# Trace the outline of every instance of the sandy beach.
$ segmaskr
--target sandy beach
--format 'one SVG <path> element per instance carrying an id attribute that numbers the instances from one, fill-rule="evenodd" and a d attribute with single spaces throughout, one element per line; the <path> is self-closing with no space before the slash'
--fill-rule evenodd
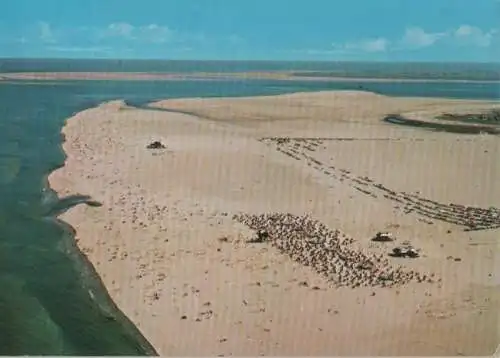
<path id="1" fill-rule="evenodd" d="M 106 103 L 70 117 L 63 129 L 66 165 L 49 175 L 50 185 L 61 197 L 74 194 L 90 195 L 101 207 L 78 205 L 60 217 L 75 228 L 77 244 L 93 264 L 114 301 L 162 355 L 492 355 L 500 341 L 498 314 L 500 306 L 498 244 L 500 217 L 490 207 L 500 208 L 499 137 L 491 135 L 458 135 L 384 123 L 381 119 L 391 112 L 431 122 L 438 113 L 472 112 L 500 106 L 492 102 L 413 98 L 392 98 L 361 91 L 302 93 L 268 97 L 165 100 L 151 105 L 151 110 L 128 107 L 120 101 Z M 406 240 L 421 251 L 419 258 L 396 258 L 386 255 Z M 393 233 L 395 242 L 374 242 L 370 239 L 379 231 Z M 145 147 L 157 140 L 166 148 L 150 149 Z M 267 234 L 263 243 L 255 239 L 259 229 Z"/>

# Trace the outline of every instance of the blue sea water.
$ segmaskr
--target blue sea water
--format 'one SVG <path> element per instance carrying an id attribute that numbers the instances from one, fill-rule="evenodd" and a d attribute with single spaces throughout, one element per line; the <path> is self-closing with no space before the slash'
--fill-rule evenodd
<path id="1" fill-rule="evenodd" d="M 141 334 L 113 304 L 92 267 L 76 248 L 71 227 L 53 218 L 55 213 L 78 202 L 79 197 L 62 201 L 47 187 L 46 176 L 64 163 L 64 154 L 61 149 L 61 129 L 66 119 L 76 112 L 108 100 L 123 99 L 134 105 L 142 105 L 151 101 L 167 98 L 270 95 L 290 92 L 364 88 L 378 93 L 400 96 L 421 96 L 484 99 L 499 99 L 499 88 L 497 83 L 451 83 L 447 82 L 417 83 L 388 82 L 378 83 L 257 80 L 235 81 L 136 81 L 120 81 L 0 82 L 0 354 L 15 355 L 21 354 L 122 355 L 148 355 L 156 353 Z M 68 70 L 103 71 L 115 70 L 140 72 L 179 71 L 219 69 L 231 71 L 238 69 L 264 70 L 263 64 L 247 63 L 168 63 L 145 63 L 74 61 L 28 61 L 0 60 L 0 71 L 64 71 Z M 487 73 L 496 67 L 478 65 L 474 73 Z M 266 64 L 268 70 L 293 66 L 286 63 Z M 303 71 L 305 66 L 295 65 L 294 70 Z M 325 64 L 308 65 L 315 70 Z M 361 73 L 364 67 L 358 64 Z M 437 74 L 442 68 L 435 68 Z"/>

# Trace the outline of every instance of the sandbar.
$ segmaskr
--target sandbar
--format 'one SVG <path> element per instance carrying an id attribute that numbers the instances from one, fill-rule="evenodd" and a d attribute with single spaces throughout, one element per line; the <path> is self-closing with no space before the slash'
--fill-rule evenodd
<path id="1" fill-rule="evenodd" d="M 415 78 L 397 77 L 361 77 L 349 75 L 343 75 L 335 76 L 313 72 L 309 76 L 307 72 L 297 73 L 293 71 L 253 71 L 249 72 L 188 72 L 184 73 L 178 72 L 104 72 L 22 72 L 0 73 L 0 81 L 19 80 L 35 80 L 39 81 L 48 80 L 149 80 L 147 81 L 198 80 L 266 80 L 306 81 L 313 82 L 385 82 L 408 83 L 498 83 L 500 81 L 496 79 L 489 80 L 457 79 Z"/>
<path id="2" fill-rule="evenodd" d="M 500 341 L 498 314 L 500 305 L 497 215 L 488 208 L 500 208 L 499 163 L 500 141 L 497 136 L 430 132 L 383 122 L 382 118 L 390 112 L 432 120 L 438 113 L 476 110 L 494 105 L 490 102 L 413 98 L 393 98 L 366 92 L 343 91 L 335 92 L 301 93 L 264 97 L 166 100 L 151 104 L 151 109 L 130 107 L 118 100 L 75 114 L 64 126 L 66 165 L 49 175 L 50 185 L 61 197 L 74 194 L 89 195 L 104 205 L 97 207 L 78 205 L 60 216 L 75 228 L 77 244 L 92 262 L 116 304 L 136 325 L 161 355 L 491 355 Z M 401 272 L 414 271 L 427 278 L 391 285 L 372 285 L 373 275 L 381 276 L 379 269 L 358 267 L 347 257 L 338 282 L 323 274 L 340 261 L 318 263 L 314 256 L 329 251 L 317 243 L 335 245 L 338 234 L 348 256 L 381 258 L 379 262 L 388 261 L 400 277 L 415 277 Z M 328 231 L 329 238 L 309 237 L 307 245 L 299 241 L 292 256 L 279 249 L 302 237 L 285 238 L 288 223 L 273 231 L 276 220 L 300 221 L 309 218 L 309 229 Z M 420 250 L 420 258 L 392 258 L 386 254 L 406 240 Z M 275 243 L 255 241 L 256 230 L 237 217 L 265 226 Z M 379 231 L 391 232 L 396 242 L 381 243 L 370 240 Z M 364 278 L 356 288 L 337 284 L 355 276 Z M 153 141 L 161 142 L 166 148 L 150 149 L 145 147 Z M 472 207 L 467 213 L 459 206 Z"/>

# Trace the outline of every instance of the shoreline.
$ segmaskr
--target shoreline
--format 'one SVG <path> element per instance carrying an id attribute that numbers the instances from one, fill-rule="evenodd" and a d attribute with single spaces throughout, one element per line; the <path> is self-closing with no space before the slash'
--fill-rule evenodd
<path id="1" fill-rule="evenodd" d="M 131 335 L 137 342 L 143 352 L 148 356 L 158 356 L 158 354 L 153 346 L 147 340 L 139 329 L 135 325 L 120 309 L 110 295 L 102 279 L 93 264 L 81 249 L 75 239 L 77 231 L 70 223 L 60 218 L 66 211 L 71 210 L 76 206 L 88 205 L 85 200 L 64 208 L 62 213 L 57 213 L 48 212 L 45 217 L 63 229 L 63 240 L 64 246 L 75 264 L 79 269 L 78 271 L 84 281 L 87 285 L 89 295 L 99 308 L 103 316 L 110 320 L 117 321 L 124 329 L 126 333 Z M 66 152 L 63 147 L 66 139 L 61 130 L 60 150 L 64 153 L 64 162 L 47 173 L 43 179 L 42 189 L 53 194 L 58 202 L 65 197 L 51 187 L 51 175 L 64 167 L 68 157 Z M 88 108 L 81 111 L 90 109 Z"/>
<path id="2" fill-rule="evenodd" d="M 341 117 L 352 118 L 351 105 L 368 102 L 379 103 L 381 107 L 434 111 L 441 106 L 455 107 L 457 102 L 437 99 L 398 99 L 352 92 L 306 93 L 265 97 L 166 100 L 149 105 L 169 110 L 189 110 L 190 114 L 147 110 L 126 106 L 123 101 L 112 101 L 78 113 L 67 120 L 62 130 L 65 141 L 60 145 L 66 154 L 65 164 L 48 175 L 48 182 L 59 197 L 80 192 L 104 203 L 102 209 L 77 205 L 58 217 L 74 229 L 76 245 L 92 264 L 113 302 L 144 335 L 160 354 L 207 354 L 202 347 L 193 346 L 194 342 L 202 342 L 210 354 L 326 354 L 336 348 L 338 354 L 402 354 L 408 350 L 418 354 L 450 354 L 451 346 L 443 350 L 428 344 L 407 346 L 412 333 L 407 330 L 400 346 L 393 346 L 370 333 L 371 323 L 351 336 L 328 323 L 332 318 L 338 326 L 357 318 L 345 314 L 322 317 L 306 306 L 304 314 L 297 310 L 298 302 L 316 302 L 316 309 L 331 312 L 326 302 L 338 302 L 340 312 L 364 312 L 372 322 L 382 318 L 377 310 L 387 310 L 385 301 L 398 302 L 404 314 L 394 323 L 384 324 L 382 329 L 389 335 L 400 334 L 397 323 L 405 325 L 410 316 L 422 330 L 434 319 L 414 313 L 408 303 L 419 301 L 433 311 L 433 301 L 428 299 L 427 293 L 451 300 L 450 292 L 467 290 L 465 283 L 458 284 L 438 258 L 442 250 L 431 241 L 418 241 L 432 257 L 409 263 L 412 268 L 441 270 L 440 274 L 452 281 L 443 283 L 443 287 L 410 285 L 399 289 L 335 290 L 325 281 L 309 270 L 280 256 L 277 252 L 254 245 L 250 247 L 243 242 L 253 233 L 232 221 L 230 213 L 302 210 L 324 219 L 327 225 L 338 228 L 359 240 L 376 229 L 376 223 L 351 222 L 356 205 L 373 206 L 372 200 L 353 194 L 345 183 L 338 189 L 326 189 L 324 178 L 315 174 L 304 182 L 301 169 L 273 149 L 254 140 L 268 134 L 281 136 L 296 133 L 314 138 L 326 130 L 363 139 L 428 137 L 460 148 L 464 145 L 454 140 L 457 135 L 423 133 L 416 129 L 388 127 L 372 121 L 376 113 L 359 123 Z M 376 220 L 388 223 L 395 221 L 401 228 L 396 230 L 404 237 L 417 228 L 431 237 L 451 229 L 462 243 L 466 240 L 455 228 L 437 223 L 429 227 L 407 218 L 392 215 L 390 207 L 376 198 Z M 312 103 L 346 103 L 331 124 L 324 121 L 322 112 L 314 113 L 299 108 L 300 113 L 318 119 L 312 124 L 303 124 L 300 119 L 289 119 L 291 108 L 282 107 L 291 97 L 306 106 Z M 309 324 L 320 325 L 322 329 L 311 336 L 308 330 L 285 336 L 288 313 L 295 319 L 310 317 Z M 302 181 L 302 197 L 291 197 L 285 201 L 274 194 L 278 188 L 258 176 L 280 178 L 282 186 L 293 187 Z M 230 177 L 196 179 L 197 157 L 207 161 L 203 168 L 213 173 L 212 165 L 229 167 Z M 259 304 L 267 309 L 256 316 L 228 299 L 231 294 L 251 303 L 255 294 L 268 298 Z M 326 195 L 332 195 L 346 206 L 346 214 L 338 213 L 330 203 L 314 204 L 314 198 L 320 200 Z M 154 138 L 164 140 L 167 148 L 156 156 L 144 149 L 144 145 Z M 237 186 L 242 185 L 242 192 L 250 189 L 250 182 L 257 188 L 252 200 L 238 194 Z M 467 262 L 461 270 L 465 282 L 481 286 L 483 281 L 467 276 Z M 158 177 L 158 160 L 163 168 L 177 168 L 167 173 L 167 184 Z M 318 288 L 310 291 L 288 281 L 293 279 Z M 302 336 L 316 342 L 313 348 L 295 341 Z M 478 144 L 496 147 L 490 139 L 474 137 Z M 224 323 L 224 316 L 241 318 L 242 323 Z M 360 155 L 365 145 L 354 144 L 351 154 Z M 275 271 L 270 277 L 261 267 L 264 261 Z M 207 332 L 206 319 L 212 320 L 216 334 Z M 458 244 L 448 249 L 463 255 L 468 255 Z M 175 342 L 162 342 L 160 331 L 165 330 L 167 341 L 171 334 Z M 475 355 L 481 345 L 476 343 L 474 350 L 461 353 Z M 271 314 L 282 305 L 286 314 Z M 479 237 L 490 242 L 490 234 L 479 233 Z M 378 152 L 387 145 L 371 143 Z M 476 199 L 485 206 L 489 195 Z M 227 238 L 229 247 L 217 240 L 222 236 Z M 446 320 L 432 323 L 450 328 Z M 466 108 L 479 106 L 478 101 L 470 101 Z M 209 148 L 220 154 L 220 158 L 210 156 Z M 303 201 L 303 194 L 312 199 L 308 204 Z M 249 168 L 239 166 L 238 162 L 248 162 Z M 240 333 L 241 324 L 246 327 L 247 334 Z M 184 291 L 187 282 L 194 291 Z M 236 112 L 226 113 L 229 104 Z M 341 152 L 337 161 L 346 162 Z M 202 309 L 203 299 L 211 304 Z M 266 329 L 276 333 L 270 339 Z M 270 109 L 280 107 L 283 114 Z M 145 170 L 132 172 L 134 166 Z M 269 288 L 266 279 L 275 282 Z M 218 182 L 223 187 L 209 186 Z M 248 112 L 247 103 L 255 112 Z M 182 229 L 189 222 L 190 230 Z M 108 240 L 98 238 L 104 233 Z M 185 273 L 181 267 L 191 267 Z M 94 132 L 98 125 L 101 133 Z M 263 284 L 254 285 L 256 279 Z"/>
<path id="3" fill-rule="evenodd" d="M 262 80 L 269 79 L 291 81 L 346 82 L 385 83 L 389 82 L 398 83 L 476 83 L 481 84 L 500 83 L 500 80 L 447 79 L 423 78 L 402 78 L 398 77 L 390 78 L 361 77 L 339 76 L 317 76 L 297 75 L 292 71 L 274 72 L 239 72 L 217 73 L 198 72 L 192 73 L 158 73 L 136 72 L 28 72 L 0 73 L 0 83 L 4 81 L 25 81 L 34 80 L 38 81 L 69 80 L 152 80 L 160 81 L 179 80 L 230 80 L 247 79 Z"/>
<path id="4" fill-rule="evenodd" d="M 100 311 L 106 319 L 116 321 L 124 328 L 125 332 L 129 334 L 137 341 L 141 351 L 147 356 L 158 356 L 158 354 L 153 346 L 147 340 L 134 324 L 120 309 L 111 297 L 104 283 L 92 263 L 88 258 L 80 249 L 74 239 L 76 234 L 76 229 L 66 222 L 56 217 L 51 219 L 64 230 L 64 242 L 67 248 L 70 252 L 70 256 L 76 263 L 83 280 L 87 283 L 88 291 L 89 295 L 99 308 Z"/>

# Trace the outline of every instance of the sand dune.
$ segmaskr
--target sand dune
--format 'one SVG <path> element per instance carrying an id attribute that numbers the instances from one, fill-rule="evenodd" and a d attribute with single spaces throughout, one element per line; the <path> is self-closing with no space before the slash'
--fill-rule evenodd
<path id="1" fill-rule="evenodd" d="M 64 126 L 66 165 L 49 176 L 50 184 L 61 196 L 77 193 L 86 194 L 103 203 L 102 207 L 77 206 L 61 216 L 77 230 L 76 242 L 96 268 L 115 301 L 162 355 L 483 355 L 492 354 L 500 340 L 497 315 L 500 302 L 497 253 L 499 232 L 496 213 L 487 209 L 500 206 L 499 166 L 500 140 L 492 135 L 461 135 L 431 132 L 383 123 L 380 119 L 388 113 L 416 113 L 431 120 L 436 113 L 490 107 L 492 103 L 430 99 L 398 99 L 361 92 L 327 92 L 255 98 L 165 100 L 152 107 L 188 112 L 192 114 L 130 108 L 117 101 L 78 113 Z M 267 213 L 285 213 L 299 217 L 306 215 L 329 229 L 315 229 L 321 245 L 342 243 L 346 254 L 372 259 L 370 272 L 362 272 L 347 258 L 318 262 L 314 255 L 324 255 L 324 246 L 299 243 L 290 256 L 283 247 L 306 236 L 299 230 L 287 245 L 271 228 L 272 242 L 247 243 L 256 233 L 233 215 L 261 215 Z M 377 277 L 383 272 L 414 272 L 432 279 L 384 286 Z M 418 259 L 390 258 L 386 253 L 407 239 L 422 252 Z M 339 278 L 328 269 L 340 269 L 363 278 L 366 284 L 355 288 L 338 285 Z M 395 243 L 375 243 L 369 240 L 378 231 L 391 231 L 396 237 Z M 165 144 L 165 149 L 146 149 L 147 143 L 157 140 Z M 453 205 L 478 206 L 474 211 L 465 211 Z"/>

